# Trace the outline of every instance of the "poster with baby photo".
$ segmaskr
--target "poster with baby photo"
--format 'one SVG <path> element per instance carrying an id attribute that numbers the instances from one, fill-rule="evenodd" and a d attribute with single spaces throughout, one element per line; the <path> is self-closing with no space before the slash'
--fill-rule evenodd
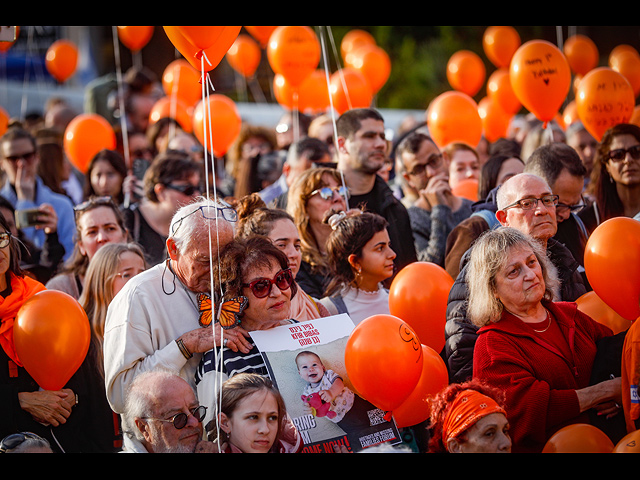
<path id="1" fill-rule="evenodd" d="M 287 325 L 264 331 L 252 331 L 252 337 L 263 356 L 272 380 L 283 396 L 287 410 L 303 439 L 305 453 L 333 453 L 335 445 L 345 445 L 349 451 L 356 452 L 386 442 L 397 445 L 401 440 L 396 423 L 384 419 L 384 412 L 359 396 L 349 380 L 345 365 L 344 355 L 348 339 L 355 326 L 348 315 L 341 314 L 311 321 Z"/>

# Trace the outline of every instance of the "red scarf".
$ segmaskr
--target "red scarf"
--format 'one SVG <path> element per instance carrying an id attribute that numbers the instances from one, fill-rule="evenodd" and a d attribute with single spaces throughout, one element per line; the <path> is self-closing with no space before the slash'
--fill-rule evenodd
<path id="1" fill-rule="evenodd" d="M 0 345 L 6 353 L 18 366 L 23 366 L 19 360 L 15 349 L 13 337 L 13 328 L 15 317 L 25 301 L 37 293 L 46 289 L 41 283 L 27 276 L 21 277 L 11 274 L 11 294 L 5 298 L 0 297 Z"/>

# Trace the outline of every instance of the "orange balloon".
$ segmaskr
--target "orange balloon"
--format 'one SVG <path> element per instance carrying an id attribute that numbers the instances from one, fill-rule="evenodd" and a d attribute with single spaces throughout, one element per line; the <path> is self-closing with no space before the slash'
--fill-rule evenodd
<path id="1" fill-rule="evenodd" d="M 624 52 L 619 54 L 616 62 L 612 69 L 623 75 L 630 83 L 635 97 L 637 97 L 640 92 L 640 57 L 638 54 L 631 52 Z"/>
<path id="2" fill-rule="evenodd" d="M 202 97 L 202 84 L 200 81 L 200 72 L 194 68 L 183 58 L 172 61 L 165 69 L 162 76 L 162 84 L 164 92 L 168 96 L 175 96 L 188 106 L 194 106 Z"/>
<path id="3" fill-rule="evenodd" d="M 52 290 L 43 290 L 30 297 L 19 310 L 14 323 L 13 333 L 16 351 L 20 360 L 27 371 L 42 389 L 56 391 L 63 388 L 83 362 L 88 351 L 90 339 L 90 327 L 88 317 L 79 303 L 72 297 L 64 292 Z"/>
<path id="4" fill-rule="evenodd" d="M 315 113 L 327 110 L 330 104 L 325 72 L 322 70 L 316 70 L 302 83 L 299 89 L 294 89 L 282 75 L 278 74 L 274 74 L 274 94 L 279 104 L 290 111 L 296 110 L 308 113 Z"/>
<path id="5" fill-rule="evenodd" d="M 595 43 L 589 37 L 578 34 L 572 36 L 567 39 L 564 45 L 563 50 L 572 71 L 579 75 L 584 75 L 597 66 L 599 61 L 599 52 Z"/>
<path id="6" fill-rule="evenodd" d="M 510 79 L 515 94 L 522 104 L 542 122 L 547 122 L 553 120 L 566 98 L 571 86 L 571 71 L 565 55 L 552 43 L 542 40 L 532 40 L 519 47 L 511 60 L 510 69 Z"/>
<path id="7" fill-rule="evenodd" d="M 501 138 L 506 138 L 512 115 L 508 114 L 494 99 L 485 96 L 478 104 L 478 111 L 482 121 L 484 137 L 490 142 L 493 142 Z"/>
<path id="8" fill-rule="evenodd" d="M 633 321 L 640 316 L 640 222 L 629 217 L 616 217 L 605 221 L 596 228 L 588 239 L 584 254 L 584 263 L 586 274 L 593 291 L 610 307 L 619 315 L 625 319 Z"/>
<path id="9" fill-rule="evenodd" d="M 8 128 L 9 120 L 10 119 L 9 115 L 5 109 L 1 107 L 0 108 L 0 136 L 4 134 Z"/>
<path id="10" fill-rule="evenodd" d="M 597 296 L 597 292 L 590 291 L 575 300 L 579 310 L 588 315 L 594 320 L 609 327 L 616 334 L 627 330 L 631 326 L 632 321 L 624 318 L 619 315 Z"/>
<path id="11" fill-rule="evenodd" d="M 346 371 L 356 392 L 371 403 L 386 412 L 391 412 L 403 403 L 415 388 L 423 370 L 423 351 L 415 333 L 405 322 L 391 315 L 375 315 L 365 319 L 354 328 L 347 342 L 344 355 Z"/>
<path id="12" fill-rule="evenodd" d="M 487 96 L 492 99 L 509 115 L 514 115 L 520 111 L 522 107 L 521 102 L 515 94 L 512 86 L 510 77 L 509 70 L 505 68 L 501 68 L 492 72 L 487 81 Z"/>
<path id="13" fill-rule="evenodd" d="M 498 68 L 508 67 L 514 54 L 521 45 L 521 40 L 519 35 L 513 27 L 509 26 L 490 26 L 485 32 L 483 38 L 483 49 L 488 59 Z"/>
<path id="14" fill-rule="evenodd" d="M 441 266 L 428 262 L 414 262 L 400 270 L 392 282 L 389 292 L 389 303 L 390 313 L 408 323 L 414 330 L 423 345 L 427 345 L 439 353 L 445 345 L 444 330 L 446 320 L 446 309 L 449 292 L 453 284 L 453 279 Z"/>
<path id="15" fill-rule="evenodd" d="M 246 26 L 244 28 L 260 43 L 261 48 L 266 48 L 271 35 L 275 30 L 278 26 Z"/>
<path id="16" fill-rule="evenodd" d="M 580 81 L 576 95 L 576 102 L 578 115 L 585 127 L 597 141 L 601 140 L 603 134 L 610 128 L 621 123 L 627 123 L 632 116 L 635 105 L 635 96 L 628 80 L 621 74 L 607 67 L 599 67 L 590 72 Z"/>
<path id="17" fill-rule="evenodd" d="M 447 64 L 446 73 L 449 83 L 453 89 L 464 93 L 472 97 L 476 95 L 484 84 L 486 77 L 486 68 L 481 58 L 473 52 L 468 50 L 460 50 L 452 55 Z"/>
<path id="18" fill-rule="evenodd" d="M 615 47 L 611 52 L 608 59 L 609 66 L 612 68 L 616 67 L 619 57 L 627 53 L 631 53 L 636 55 L 640 55 L 636 49 L 629 45 L 623 44 Z"/>
<path id="19" fill-rule="evenodd" d="M 193 131 L 199 142 L 215 155 L 221 158 L 227 151 L 240 132 L 241 125 L 242 121 L 235 102 L 225 95 L 219 94 L 215 94 L 209 96 L 205 102 L 202 101 L 198 103 L 193 112 Z"/>
<path id="20" fill-rule="evenodd" d="M 619 441 L 613 449 L 612 453 L 640 453 L 640 430 L 637 430 L 628 434 Z"/>
<path id="21" fill-rule="evenodd" d="M 640 106 L 636 105 L 636 107 L 634 107 L 634 110 L 631 118 L 628 123 L 636 124 L 634 125 L 640 126 Z"/>
<path id="22" fill-rule="evenodd" d="M 185 102 L 176 97 L 165 96 L 158 99 L 152 108 L 149 117 L 149 121 L 150 125 L 154 124 L 162 118 L 171 118 L 177 121 L 178 123 L 185 132 L 192 132 L 193 128 L 192 121 L 192 108 L 188 106 Z"/>
<path id="23" fill-rule="evenodd" d="M 405 400 L 402 404 L 393 411 L 393 416 L 397 426 L 403 428 L 416 425 L 428 419 L 430 414 L 429 403 L 429 399 L 435 395 L 448 385 L 449 381 L 448 376 L 448 371 L 445 363 L 441 356 L 434 350 L 426 345 L 422 345 L 423 355 L 423 367 L 421 375 L 416 386 L 413 391 Z"/>
<path id="24" fill-rule="evenodd" d="M 234 42 L 240 32 L 241 26 L 221 26 L 199 27 L 213 30 L 210 32 L 204 32 L 212 38 L 216 32 L 219 33 L 214 43 L 207 48 L 203 49 L 196 46 L 184 35 L 181 27 L 175 26 L 163 26 L 164 31 L 173 45 L 198 72 L 204 71 L 208 72 L 214 69 L 224 57 L 228 50 Z M 192 34 L 196 35 L 197 31 L 190 30 Z"/>
<path id="25" fill-rule="evenodd" d="M 357 28 L 346 33 L 341 42 L 340 49 L 342 58 L 347 66 L 350 62 L 349 55 L 361 47 L 369 45 L 377 45 L 375 38 L 368 32 Z"/>
<path id="26" fill-rule="evenodd" d="M 64 82 L 70 78 L 76 71 L 78 58 L 78 51 L 76 46 L 72 41 L 62 39 L 54 42 L 47 50 L 45 58 L 45 65 L 49 73 L 59 82 Z"/>
<path id="27" fill-rule="evenodd" d="M 373 93 L 369 83 L 365 77 L 357 70 L 351 67 L 346 67 L 332 74 L 330 78 L 329 92 L 332 99 L 334 109 L 340 114 L 350 109 L 370 107 L 373 100 Z"/>
<path id="28" fill-rule="evenodd" d="M 478 180 L 472 178 L 468 178 L 470 179 L 465 179 L 457 183 L 455 187 L 453 187 L 452 192 L 454 195 L 468 199 L 474 201 L 474 202 L 478 200 Z"/>
<path id="29" fill-rule="evenodd" d="M 257 42 L 250 36 L 245 34 L 241 34 L 237 38 L 231 48 L 227 51 L 226 58 L 232 68 L 245 77 L 252 77 L 255 73 L 260 63 L 262 52 Z"/>
<path id="30" fill-rule="evenodd" d="M 427 124 L 432 138 L 441 149 L 453 142 L 463 142 L 475 148 L 481 140 L 483 128 L 477 104 L 471 97 L 464 93 L 456 91 L 449 91 L 440 95 L 433 100 L 427 110 Z"/>
<path id="31" fill-rule="evenodd" d="M 564 427 L 557 432 L 548 440 L 543 449 L 542 453 L 613 453 L 614 445 L 606 434 L 594 426 L 587 424 L 575 424 Z"/>
<path id="32" fill-rule="evenodd" d="M 386 51 L 377 45 L 365 45 L 354 50 L 350 56 L 348 66 L 352 67 L 359 71 L 368 81 L 374 95 L 386 84 L 391 72 L 391 61 Z"/>
<path id="33" fill-rule="evenodd" d="M 116 137 L 113 128 L 105 118 L 97 114 L 80 114 L 73 118 L 66 128 L 63 143 L 65 152 L 72 164 L 82 172 L 85 173 L 90 162 L 95 155 L 103 149 L 116 149 Z"/>
<path id="34" fill-rule="evenodd" d="M 216 44 L 219 41 L 224 30 L 218 26 L 178 26 L 177 28 L 184 37 L 193 45 L 200 50 L 205 50 Z"/>
<path id="35" fill-rule="evenodd" d="M 562 116 L 563 121 L 566 129 L 567 128 L 572 125 L 575 121 L 579 120 L 577 109 L 577 105 L 574 99 L 567 104 L 567 105 L 563 111 Z"/>
<path id="36" fill-rule="evenodd" d="M 154 33 L 154 26 L 118 26 L 117 29 L 118 36 L 122 43 L 133 52 L 136 52 L 140 50 L 149 43 Z"/>
<path id="37" fill-rule="evenodd" d="M 274 72 L 283 75 L 295 89 L 318 67 L 321 55 L 320 45 L 316 34 L 309 26 L 279 26 L 271 35 L 267 49 L 267 54 L 269 63 Z"/>

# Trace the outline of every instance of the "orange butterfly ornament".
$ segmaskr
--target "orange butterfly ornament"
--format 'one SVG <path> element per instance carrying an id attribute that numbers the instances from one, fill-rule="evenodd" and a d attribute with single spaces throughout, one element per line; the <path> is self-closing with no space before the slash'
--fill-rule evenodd
<path id="1" fill-rule="evenodd" d="M 247 296 L 240 296 L 224 302 L 220 305 L 217 317 L 215 322 L 220 323 L 222 328 L 227 329 L 235 328 L 241 322 L 240 317 L 248 302 Z M 207 327 L 211 325 L 213 320 L 213 313 L 216 308 L 212 308 L 212 301 L 210 295 L 201 292 L 198 296 L 199 322 L 202 327 Z"/>

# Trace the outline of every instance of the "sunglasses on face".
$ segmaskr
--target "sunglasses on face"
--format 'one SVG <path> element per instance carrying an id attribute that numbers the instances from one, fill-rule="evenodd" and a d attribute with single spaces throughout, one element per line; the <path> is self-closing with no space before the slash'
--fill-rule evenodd
<path id="1" fill-rule="evenodd" d="M 632 159 L 636 161 L 640 159 L 640 145 L 636 145 L 625 149 L 616 149 L 609 152 L 607 156 L 607 160 L 611 160 L 614 162 L 620 162 L 625 160 L 628 153 Z"/>
<path id="2" fill-rule="evenodd" d="M 331 200 L 336 192 L 341 196 L 347 198 L 350 196 L 348 188 L 342 186 L 337 187 L 323 187 L 312 192 L 311 196 L 318 194 L 324 200 Z"/>
<path id="3" fill-rule="evenodd" d="M 199 186 L 195 186 L 187 184 L 188 185 L 169 184 L 165 184 L 165 187 L 179 192 L 187 196 L 192 196 L 197 193 L 201 193 L 201 190 Z"/>
<path id="4" fill-rule="evenodd" d="M 243 287 L 250 288 L 253 294 L 256 298 L 264 298 L 270 295 L 274 283 L 281 291 L 290 288 L 293 282 L 293 275 L 291 269 L 283 269 L 272 279 L 264 278 L 257 279 L 248 284 L 243 284 Z"/>
<path id="5" fill-rule="evenodd" d="M 15 163 L 21 160 L 24 160 L 25 162 L 29 162 L 34 159 L 36 153 L 37 152 L 33 151 L 32 152 L 28 152 L 23 154 L 18 155 L 14 155 L 5 157 L 5 159 L 13 163 Z"/>
<path id="6" fill-rule="evenodd" d="M 188 421 L 189 414 L 182 412 L 175 415 L 169 419 L 164 419 L 149 417 L 143 417 L 146 419 L 152 420 L 156 420 L 164 422 L 172 423 L 176 429 L 181 429 L 185 427 Z M 198 422 L 202 422 L 204 419 L 206 414 L 207 408 L 206 406 L 200 406 L 193 409 L 190 413 Z"/>

